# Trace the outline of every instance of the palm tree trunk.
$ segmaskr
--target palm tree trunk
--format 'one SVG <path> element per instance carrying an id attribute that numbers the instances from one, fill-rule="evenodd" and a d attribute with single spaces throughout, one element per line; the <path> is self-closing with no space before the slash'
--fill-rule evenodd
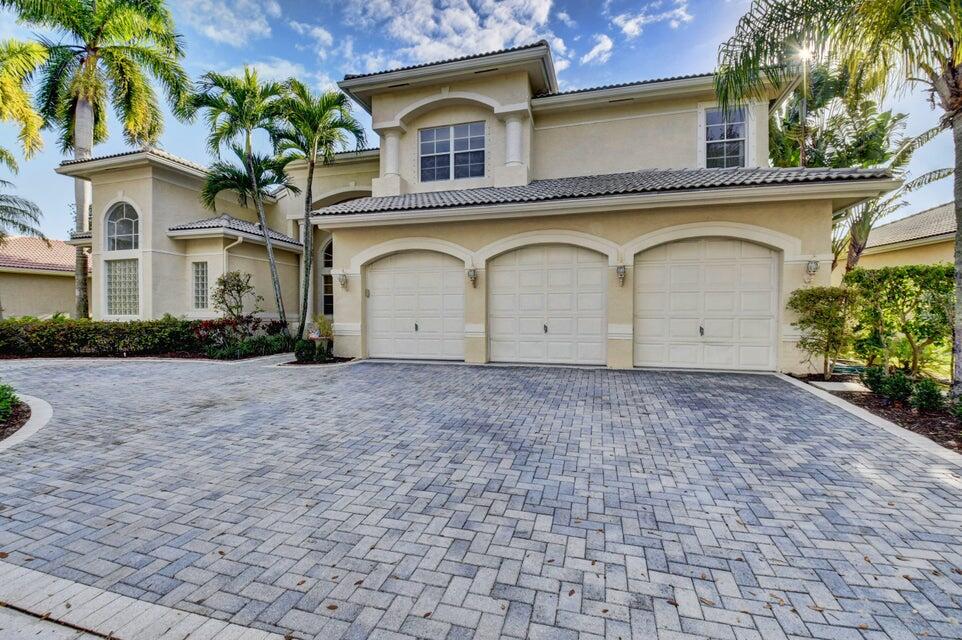
<path id="1" fill-rule="evenodd" d="M 315 166 L 315 161 L 312 156 L 308 161 L 307 183 L 305 191 L 305 197 L 303 227 L 304 244 L 303 249 L 304 272 L 303 277 L 300 315 L 298 329 L 296 335 L 297 340 L 302 338 L 306 327 L 307 309 L 310 287 L 312 280 L 313 256 L 313 229 L 310 218 L 312 199 L 312 183 Z"/>
<path id="2" fill-rule="evenodd" d="M 952 394 L 953 398 L 962 397 L 962 234 L 962 178 L 962 112 L 957 112 L 951 120 L 955 157 L 954 190 L 954 205 L 957 228 L 955 246 L 955 296 L 953 350 Z"/>
<path id="3" fill-rule="evenodd" d="M 253 192 L 253 196 L 261 228 L 264 236 L 276 304 L 284 335 L 290 337 L 286 313 L 283 302 L 280 282 L 270 234 L 259 186 L 253 164 L 252 154 L 248 152 L 246 162 Z"/>
<path id="4" fill-rule="evenodd" d="M 78 160 L 91 158 L 93 143 L 94 115 L 92 103 L 81 97 L 77 102 L 74 125 L 74 158 Z M 89 314 L 89 303 L 87 285 L 87 257 L 82 247 L 78 246 L 75 249 L 75 295 L 76 301 L 75 314 L 77 318 L 87 318 Z M 75 219 L 74 224 L 76 232 L 83 232 L 92 204 L 92 186 L 89 181 L 79 178 L 74 178 L 75 198 Z"/>
<path id="5" fill-rule="evenodd" d="M 861 255 L 864 250 L 864 245 L 851 237 L 846 260 L 845 273 L 846 274 L 856 268 Z"/>

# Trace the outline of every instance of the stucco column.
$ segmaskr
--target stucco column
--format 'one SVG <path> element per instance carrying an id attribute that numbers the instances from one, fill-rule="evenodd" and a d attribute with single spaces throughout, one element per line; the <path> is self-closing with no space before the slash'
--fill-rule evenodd
<path id="1" fill-rule="evenodd" d="M 633 306 L 634 302 L 633 289 L 633 265 L 624 265 L 624 278 L 619 278 L 618 273 L 618 266 L 608 266 L 608 277 L 607 312 L 608 317 L 607 338 L 607 364 L 608 368 L 625 369 L 633 367 Z"/>
<path id="2" fill-rule="evenodd" d="M 465 361 L 469 363 L 484 363 L 488 361 L 486 332 L 486 278 L 484 269 L 475 269 L 475 281 L 473 285 L 469 276 L 471 271 L 465 271 L 464 320 L 465 324 L 464 335 L 464 351 Z"/>
<path id="3" fill-rule="evenodd" d="M 522 165 L 523 161 L 522 155 L 523 151 L 523 146 L 522 131 L 523 131 L 521 114 L 517 113 L 513 113 L 506 116 L 505 120 L 506 134 L 506 143 L 505 166 L 518 166 Z"/>
<path id="4" fill-rule="evenodd" d="M 385 176 L 398 176 L 400 163 L 399 154 L 400 132 L 396 129 L 392 129 L 384 132 L 385 156 L 385 164 L 383 174 Z"/>

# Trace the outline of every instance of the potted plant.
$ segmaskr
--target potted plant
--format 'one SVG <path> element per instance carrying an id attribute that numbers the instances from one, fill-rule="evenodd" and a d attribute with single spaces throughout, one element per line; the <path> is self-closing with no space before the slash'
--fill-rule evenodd
<path id="1" fill-rule="evenodd" d="M 327 361 L 333 358 L 333 327 L 331 321 L 325 315 L 319 315 L 314 318 L 314 327 L 309 334 L 311 340 L 315 341 L 316 349 L 316 359 L 319 361 Z"/>

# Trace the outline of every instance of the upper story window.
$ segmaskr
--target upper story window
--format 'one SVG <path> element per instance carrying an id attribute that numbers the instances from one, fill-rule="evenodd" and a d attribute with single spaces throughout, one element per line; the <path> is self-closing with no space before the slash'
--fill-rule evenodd
<path id="1" fill-rule="evenodd" d="M 139 219 L 137 213 L 129 204 L 120 203 L 113 206 L 105 219 L 106 233 L 106 250 L 111 251 L 134 250 L 139 249 Z"/>
<path id="2" fill-rule="evenodd" d="M 322 311 L 324 315 L 332 316 L 334 311 L 334 288 L 332 271 L 333 263 L 333 241 L 329 241 L 324 248 L 322 256 L 322 262 L 320 271 L 322 284 Z"/>
<path id="3" fill-rule="evenodd" d="M 705 146 L 705 167 L 712 168 L 746 167 L 747 127 L 747 112 L 745 107 L 731 109 L 727 113 L 717 108 L 705 109 L 705 129 L 706 135 Z"/>
<path id="4" fill-rule="evenodd" d="M 419 130 L 420 178 L 422 182 L 479 177 L 485 177 L 485 123 L 481 121 Z"/>

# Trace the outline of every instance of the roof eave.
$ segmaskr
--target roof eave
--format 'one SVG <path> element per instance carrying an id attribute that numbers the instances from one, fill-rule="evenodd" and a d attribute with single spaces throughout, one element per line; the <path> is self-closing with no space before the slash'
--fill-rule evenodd
<path id="1" fill-rule="evenodd" d="M 714 75 L 659 81 L 641 84 L 554 95 L 550 95 L 532 98 L 531 103 L 532 110 L 542 112 L 554 110 L 575 108 L 613 101 L 618 102 L 632 100 L 647 100 L 670 96 L 675 97 L 695 93 L 713 92 Z"/>
<path id="2" fill-rule="evenodd" d="M 956 237 L 956 232 L 947 232 L 923 237 L 876 245 L 866 247 L 862 255 L 870 255 L 934 244 L 949 241 L 954 241 Z"/>
<path id="3" fill-rule="evenodd" d="M 192 229 L 171 229 L 167 230 L 167 236 L 178 240 L 213 238 L 240 238 L 258 244 L 266 244 L 265 239 L 262 235 L 221 227 Z M 285 250 L 297 253 L 303 253 L 303 247 L 298 243 L 293 243 L 275 238 L 271 238 L 272 245 Z"/>
<path id="4" fill-rule="evenodd" d="M 357 214 L 314 214 L 312 221 L 315 226 L 326 229 L 471 220 L 604 212 L 622 209 L 640 209 L 780 201 L 785 200 L 832 200 L 834 211 L 850 206 L 850 200 L 870 199 L 900 186 L 900 180 L 886 178 L 880 179 L 818 183 L 794 183 L 782 185 L 765 185 L 745 187 L 668 191 L 575 198 L 546 199 L 537 201 L 460 207 L 450 207 Z"/>
<path id="5" fill-rule="evenodd" d="M 518 50 L 502 52 L 480 57 L 428 65 L 411 69 L 401 69 L 380 74 L 344 79 L 337 83 L 339 88 L 347 94 L 367 112 L 371 113 L 371 96 L 375 92 L 392 88 L 400 84 L 413 84 L 426 81 L 441 81 L 447 78 L 480 71 L 491 67 L 518 66 L 537 61 L 541 61 L 542 80 L 551 92 L 558 91 L 557 79 L 550 48 L 545 44 Z"/>

